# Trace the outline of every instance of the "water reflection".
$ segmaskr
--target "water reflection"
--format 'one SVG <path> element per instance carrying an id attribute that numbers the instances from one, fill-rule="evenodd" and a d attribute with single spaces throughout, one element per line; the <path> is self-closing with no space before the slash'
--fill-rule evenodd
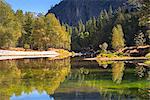
<path id="1" fill-rule="evenodd" d="M 50 96 L 44 91 L 43 93 L 39 93 L 39 92 L 35 90 L 33 91 L 29 94 L 27 94 L 23 92 L 22 92 L 21 96 L 15 96 L 15 94 L 9 99 L 12 100 L 54 100 L 54 98 Z"/>
<path id="2" fill-rule="evenodd" d="M 146 67 L 145 69 L 144 66 L 136 66 L 136 71 L 137 75 L 141 78 L 145 76 Z"/>
<path id="3" fill-rule="evenodd" d="M 63 100 L 89 100 L 97 100 L 102 99 L 100 100 L 115 99 L 150 99 L 150 90 L 149 92 L 150 87 L 150 83 L 148 79 L 149 75 L 149 72 L 150 68 L 145 66 L 143 66 L 145 70 L 141 72 L 145 74 L 142 78 L 138 75 L 139 71 L 137 71 L 137 67 L 142 67 L 135 63 L 113 62 L 99 62 L 99 66 L 97 63 L 97 66 L 94 62 L 80 61 L 77 63 L 72 65 L 78 67 L 73 67 L 71 75 L 66 80 L 59 88 L 55 93 L 53 96 L 57 98 L 58 100 L 62 98 L 63 98 Z M 103 65 L 107 65 L 107 69 L 103 66 Z"/>
<path id="4" fill-rule="evenodd" d="M 50 61 L 46 59 L 30 59 L 6 61 L 1 61 L 0 64 L 0 100 L 20 100 L 24 99 L 31 100 L 35 99 L 38 100 L 41 98 L 47 100 L 55 99 L 56 100 L 97 100 L 102 99 L 100 100 L 110 99 L 108 100 L 115 99 L 149 99 L 150 95 L 150 67 L 142 65 L 140 65 L 137 63 L 112 62 L 106 62 L 86 61 L 80 60 L 77 58 L 73 58 L 71 62 L 69 58 L 68 59 L 60 60 Z"/>
<path id="5" fill-rule="evenodd" d="M 124 62 L 114 62 L 112 65 L 112 77 L 113 81 L 117 83 L 118 84 L 120 84 L 122 80 L 123 74 L 124 68 L 125 70 L 124 65 L 125 65 Z"/>
<path id="6" fill-rule="evenodd" d="M 23 92 L 27 94 L 32 94 L 30 93 L 34 91 L 32 90 L 37 90 L 40 94 L 44 92 L 42 91 L 46 91 L 47 94 L 53 94 L 54 92 L 65 79 L 65 78 L 68 74 L 70 71 L 70 59 L 59 60 L 55 61 L 49 61 L 45 59 L 39 59 L 33 60 L 35 59 L 30 60 L 26 59 L 27 60 L 22 60 L 4 61 L 0 62 L 0 99 L 3 100 L 9 100 L 9 96 L 10 98 L 14 93 L 16 97 L 22 95 L 22 91 Z"/>

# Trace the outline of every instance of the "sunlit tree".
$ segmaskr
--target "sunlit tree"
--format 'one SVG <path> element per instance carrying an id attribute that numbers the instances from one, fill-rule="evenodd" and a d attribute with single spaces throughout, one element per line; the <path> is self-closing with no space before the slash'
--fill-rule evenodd
<path id="1" fill-rule="evenodd" d="M 117 50 L 124 47 L 125 46 L 124 41 L 125 41 L 124 38 L 124 34 L 122 28 L 122 26 L 120 25 L 118 25 L 114 27 L 112 31 L 112 48 L 115 50 Z"/>

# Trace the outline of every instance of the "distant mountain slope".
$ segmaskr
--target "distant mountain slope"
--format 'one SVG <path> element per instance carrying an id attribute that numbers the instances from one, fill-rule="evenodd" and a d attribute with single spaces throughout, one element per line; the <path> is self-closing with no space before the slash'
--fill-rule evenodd
<path id="1" fill-rule="evenodd" d="M 101 10 L 105 9 L 108 10 L 111 5 L 113 9 L 119 8 L 118 7 L 123 5 L 127 0 L 64 0 L 60 2 L 60 3 L 49 10 L 48 13 L 54 13 L 61 22 L 68 23 L 69 25 L 73 25 L 77 24 L 77 23 L 80 19 L 84 22 L 88 20 L 90 17 L 95 16 L 95 17 L 99 15 Z"/>

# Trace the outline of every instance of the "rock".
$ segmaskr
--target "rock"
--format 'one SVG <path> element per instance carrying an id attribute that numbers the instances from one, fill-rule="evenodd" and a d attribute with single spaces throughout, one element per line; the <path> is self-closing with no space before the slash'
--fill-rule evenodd
<path id="1" fill-rule="evenodd" d="M 54 7 L 49 10 L 47 14 L 50 13 L 54 13 L 59 20 L 64 23 L 66 23 L 70 25 L 76 25 L 80 19 L 81 20 L 84 22 L 85 22 L 90 19 L 90 18 L 94 16 L 95 17 L 99 16 L 99 15 L 101 11 L 102 10 L 107 9 L 105 10 L 109 10 L 110 6 L 112 6 L 113 10 L 117 9 L 118 7 L 123 6 L 123 4 L 127 1 L 125 0 L 62 0 L 59 4 L 54 6 Z"/>

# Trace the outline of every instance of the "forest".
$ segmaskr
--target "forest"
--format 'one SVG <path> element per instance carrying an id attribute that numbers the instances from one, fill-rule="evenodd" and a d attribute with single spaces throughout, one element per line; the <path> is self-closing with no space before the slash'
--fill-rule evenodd
<path id="1" fill-rule="evenodd" d="M 110 6 L 110 8 L 107 12 L 105 9 L 101 11 L 99 16 L 97 18 L 93 17 L 85 23 L 82 22 L 82 20 L 78 22 L 77 26 L 73 27 L 72 28 L 71 35 L 72 33 L 72 49 L 75 50 L 80 50 L 93 49 L 97 50 L 100 46 L 101 50 L 103 46 L 107 47 L 110 49 L 118 49 L 127 46 L 141 46 L 145 45 L 150 44 L 150 14 L 147 12 L 150 12 L 150 1 L 146 0 L 142 2 L 141 3 L 142 6 L 139 8 L 134 8 L 126 9 L 123 7 L 119 7 L 119 8 L 115 10 Z M 135 1 L 133 0 L 129 0 L 130 2 L 128 3 L 134 3 L 130 1 Z"/>
<path id="2" fill-rule="evenodd" d="M 48 50 L 48 48 L 60 48 L 68 50 L 79 51 L 83 51 L 89 49 L 97 50 L 101 48 L 102 50 L 104 49 L 117 50 L 124 47 L 129 46 L 141 46 L 150 44 L 150 20 L 149 16 L 150 8 L 150 4 L 149 0 L 143 0 L 139 3 L 141 3 L 142 7 L 128 9 L 123 7 L 119 7 L 118 9 L 113 9 L 110 5 L 110 9 L 108 11 L 104 9 L 100 13 L 98 17 L 93 17 L 85 23 L 80 20 L 77 25 L 70 26 L 66 23 L 62 23 L 56 18 L 54 14 L 50 13 L 46 15 L 41 14 L 35 15 L 34 13 L 28 12 L 23 13 L 23 10 L 17 10 L 16 12 L 12 10 L 11 6 L 4 1 L 0 1 L 0 48 L 21 47 L 26 49 L 41 50 Z M 128 0 L 129 3 L 134 3 L 133 0 Z"/>
<path id="3" fill-rule="evenodd" d="M 24 14 L 22 10 L 17 10 L 15 13 L 12 9 L 10 5 L 3 1 L 0 1 L 0 46 L 1 48 L 18 47 L 22 47 L 26 49 L 42 50 L 46 50 L 51 47 L 52 48 L 61 48 L 65 49 L 70 50 L 70 42 L 71 42 L 70 38 L 70 34 L 67 32 L 65 27 L 61 25 L 59 21 L 55 16 L 54 14 L 48 14 L 47 16 L 41 15 L 35 15 L 34 13 L 28 12 L 27 12 Z"/>
<path id="4" fill-rule="evenodd" d="M 64 20 L 63 20 L 55 13 L 50 12 L 46 7 L 48 13 L 37 13 L 37 10 L 43 11 L 35 7 L 40 6 L 44 7 L 49 0 L 30 0 L 18 1 L 12 0 L 14 3 L 4 0 L 0 0 L 0 89 L 0 100 L 15 100 L 19 99 L 30 100 L 30 99 L 35 100 L 41 99 L 42 100 L 46 97 L 50 100 L 58 99 L 59 100 L 104 100 L 110 99 L 117 100 L 121 99 L 126 100 L 134 99 L 135 100 L 142 100 L 149 99 L 150 95 L 150 27 L 150 0 L 61 0 L 58 5 L 53 2 L 57 0 L 50 0 L 50 4 L 56 4 L 55 6 L 51 8 L 56 10 Z M 36 12 L 24 12 L 31 9 L 25 10 L 24 8 L 16 10 L 13 5 L 13 3 L 19 7 L 19 1 L 23 4 L 21 7 L 26 6 L 25 2 L 32 5 L 35 10 L 30 10 Z M 69 1 L 77 2 L 74 4 L 71 2 L 67 3 Z M 99 4 L 96 2 L 102 3 L 104 4 Z M 100 14 L 96 16 L 97 12 Z"/>

